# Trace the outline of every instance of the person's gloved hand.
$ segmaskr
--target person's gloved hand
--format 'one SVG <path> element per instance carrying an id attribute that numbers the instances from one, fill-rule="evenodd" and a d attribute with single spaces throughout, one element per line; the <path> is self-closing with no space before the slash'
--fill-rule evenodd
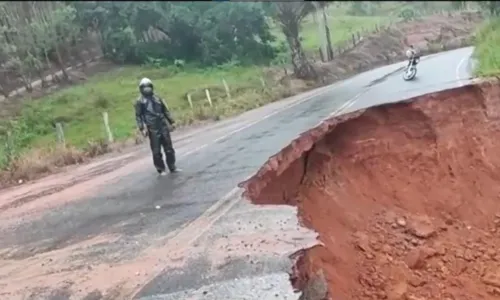
<path id="1" fill-rule="evenodd" d="M 168 123 L 168 127 L 169 131 L 173 132 L 174 130 L 175 132 L 176 127 L 175 123 Z"/>
<path id="2" fill-rule="evenodd" d="M 142 135 L 145 137 L 149 136 L 148 135 L 148 130 L 146 128 L 142 128 L 144 129 L 140 130 Z"/>

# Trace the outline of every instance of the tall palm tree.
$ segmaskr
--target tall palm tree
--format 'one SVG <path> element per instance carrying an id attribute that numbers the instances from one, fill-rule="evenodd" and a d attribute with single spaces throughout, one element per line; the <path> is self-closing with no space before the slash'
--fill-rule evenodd
<path id="1" fill-rule="evenodd" d="M 334 2 L 322 1 L 301 2 L 289 1 L 281 2 L 265 2 L 265 5 L 273 18 L 280 27 L 285 36 L 290 49 L 292 63 L 294 68 L 294 72 L 297 77 L 303 79 L 317 79 L 317 74 L 313 66 L 308 60 L 306 56 L 300 40 L 300 27 L 303 20 L 310 14 L 318 10 L 322 12 L 325 30 L 320 30 L 321 34 L 326 40 L 326 53 L 325 57 L 331 58 L 333 54 L 328 25 L 326 21 L 326 15 L 325 8 Z"/>
<path id="2" fill-rule="evenodd" d="M 284 2 L 269 2 L 268 9 L 269 7 L 273 18 L 280 27 L 285 36 L 291 52 L 291 58 L 294 69 L 294 72 L 297 77 L 303 79 L 316 79 L 317 75 L 312 65 L 308 60 L 303 49 L 299 36 L 300 26 L 305 17 L 310 13 L 314 12 L 315 8 L 311 2 L 295 2 L 288 1 Z"/>

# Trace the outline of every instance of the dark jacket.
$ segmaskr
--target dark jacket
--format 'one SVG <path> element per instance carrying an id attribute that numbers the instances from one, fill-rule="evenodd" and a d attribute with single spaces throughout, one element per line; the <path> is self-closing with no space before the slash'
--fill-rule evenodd
<path id="1" fill-rule="evenodd" d="M 135 114 L 136 118 L 137 126 L 140 130 L 143 130 L 145 126 L 151 130 L 156 130 L 164 127 L 168 127 L 167 122 L 173 125 L 175 122 L 171 116 L 169 111 L 163 100 L 155 95 L 149 97 L 145 97 L 141 95 L 137 100 L 135 104 Z"/>

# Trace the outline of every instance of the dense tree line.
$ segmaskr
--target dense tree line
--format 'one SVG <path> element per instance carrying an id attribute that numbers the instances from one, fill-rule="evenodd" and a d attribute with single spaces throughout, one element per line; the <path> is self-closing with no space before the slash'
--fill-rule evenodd
<path id="1" fill-rule="evenodd" d="M 99 32 L 105 55 L 112 59 L 125 63 L 142 63 L 152 58 L 170 63 L 177 60 L 204 65 L 214 65 L 232 62 L 256 64 L 267 63 L 275 57 L 278 50 L 272 47 L 272 43 L 275 39 L 271 32 L 270 19 L 279 26 L 286 37 L 296 75 L 303 78 L 309 78 L 315 75 L 312 67 L 305 56 L 299 37 L 300 24 L 306 16 L 318 9 L 324 9 L 330 2 L 294 2 L 252 3 L 237 2 L 231 3 L 207 2 L 74 2 L 80 24 L 85 28 Z"/>
<path id="2" fill-rule="evenodd" d="M 273 59 L 279 50 L 273 47 L 275 38 L 269 24 L 276 24 L 284 34 L 295 73 L 300 78 L 310 78 L 315 76 L 314 69 L 305 56 L 299 33 L 301 22 L 310 14 L 334 2 L 263 2 L 259 3 L 235 2 L 167 2 L 75 1 L 0 2 L 0 66 L 3 73 L 0 77 L 0 93 L 7 94 L 7 87 L 13 76 L 30 91 L 32 80 L 41 79 L 44 85 L 48 69 L 56 68 L 62 71 L 62 76 L 51 77 L 54 81 L 69 80 L 64 68 L 86 60 L 81 54 L 85 48 L 89 54 L 96 46 L 109 59 L 121 63 L 142 64 L 153 60 L 169 66 L 177 61 L 203 66 L 227 63 L 254 64 L 266 63 Z M 367 14 L 382 2 L 362 2 L 352 2 L 352 10 L 360 14 Z M 481 1 L 483 8 L 497 15 L 498 1 Z M 451 1 L 452 5 L 460 7 L 466 4 L 462 1 Z"/>
<path id="3" fill-rule="evenodd" d="M 0 92 L 6 94 L 5 86 L 8 82 L 9 76 L 14 75 L 19 77 L 27 89 L 31 90 L 31 82 L 36 78 L 42 79 L 42 85 L 45 85 L 44 72 L 51 65 L 58 66 L 63 72 L 63 77 L 68 78 L 64 70 L 67 66 L 63 59 L 73 54 L 84 36 L 81 30 L 75 23 L 76 13 L 74 8 L 58 2 L 49 2 L 27 1 L 25 2 L 0 2 L 0 60 L 3 80 L 0 84 Z"/>
<path id="4" fill-rule="evenodd" d="M 260 63 L 273 58 L 276 52 L 270 44 L 274 38 L 271 34 L 268 22 L 260 4 L 256 3 L 183 2 L 116 2 L 80 1 L 71 4 L 76 10 L 79 23 L 85 28 L 98 32 L 102 39 L 102 44 L 105 55 L 112 59 L 127 63 L 144 63 L 148 57 L 172 61 L 176 59 L 188 62 L 195 62 L 205 65 L 221 64 L 233 60 L 237 60 L 243 63 Z"/>
<path id="5" fill-rule="evenodd" d="M 5 95 L 4 85 L 8 85 L 7 78 L 15 74 L 28 90 L 32 89 L 30 82 L 36 79 L 42 79 L 43 85 L 47 68 L 56 66 L 63 74 L 53 80 L 68 80 L 68 75 L 65 71 L 69 57 L 82 60 L 81 55 L 82 49 L 89 45 L 89 40 L 96 40 L 104 56 L 119 63 L 140 64 L 153 60 L 168 64 L 178 61 L 204 66 L 221 64 L 229 62 L 244 64 L 256 64 L 267 63 L 275 57 L 278 51 L 272 43 L 275 39 L 270 29 L 271 20 L 281 28 L 286 38 L 297 75 L 301 77 L 313 76 L 312 69 L 305 56 L 299 37 L 300 23 L 307 15 L 319 7 L 326 6 L 304 2 L 262 3 L 178 2 L 65 1 L 59 2 L 24 1 L 26 2 L 0 2 L 0 41 L 2 45 L 0 52 L 0 63 L 4 72 L 4 81 L 0 83 L 0 90 Z"/>

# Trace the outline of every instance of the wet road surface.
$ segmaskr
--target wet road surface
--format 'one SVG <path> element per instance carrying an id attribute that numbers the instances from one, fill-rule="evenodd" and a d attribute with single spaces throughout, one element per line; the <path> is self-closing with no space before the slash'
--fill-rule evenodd
<path id="1" fill-rule="evenodd" d="M 361 74 L 345 81 L 273 104 L 194 132 L 175 144 L 183 173 L 161 177 L 156 175 L 147 149 L 139 150 L 133 163 L 119 164 L 113 159 L 116 170 L 50 196 L 32 199 L 21 205 L 4 205 L 12 201 L 4 194 L 0 198 L 0 299 L 22 299 L 30 295 L 39 295 L 31 299 L 50 299 L 55 295 L 61 299 L 81 299 L 93 291 L 117 299 L 136 293 L 136 298 L 153 299 L 198 299 L 196 295 L 206 299 L 297 299 L 289 287 L 286 272 L 291 267 L 287 255 L 312 243 L 313 235 L 298 228 L 293 208 L 259 208 L 240 201 L 236 185 L 258 169 L 264 162 L 302 132 L 315 125 L 328 116 L 388 102 L 392 102 L 466 83 L 470 75 L 468 60 L 473 48 L 465 48 L 432 56 L 421 61 L 416 80 L 404 83 L 399 73 L 385 77 L 405 64 L 391 65 Z M 24 290 L 28 283 L 37 290 Z M 13 190 L 8 195 L 23 196 Z"/>

